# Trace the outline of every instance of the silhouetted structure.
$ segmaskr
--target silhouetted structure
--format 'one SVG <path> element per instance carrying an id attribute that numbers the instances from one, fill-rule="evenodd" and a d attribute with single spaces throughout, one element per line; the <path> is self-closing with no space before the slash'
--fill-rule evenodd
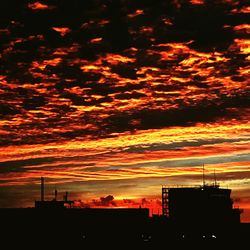
<path id="1" fill-rule="evenodd" d="M 233 208 L 233 202 L 230 196 L 232 190 L 221 188 L 216 184 L 212 185 L 207 185 L 203 181 L 203 186 L 195 187 L 175 187 L 173 188 L 162 186 L 162 211 L 163 217 L 167 220 L 165 229 L 169 230 L 168 234 L 177 240 L 199 241 L 204 239 L 212 241 L 218 238 L 222 243 L 231 242 L 237 242 L 236 239 L 241 237 L 247 231 L 242 231 L 243 228 L 240 222 L 240 215 L 242 210 L 238 208 Z"/>
<path id="2" fill-rule="evenodd" d="M 71 207 L 71 206 L 74 202 L 75 201 L 68 200 L 68 192 L 65 193 L 64 200 L 57 200 L 57 191 L 55 188 L 55 194 L 54 199 L 50 201 L 46 201 L 44 197 L 45 192 L 45 188 L 44 177 L 41 177 L 41 201 L 35 201 L 35 208 L 46 209 L 62 209 L 67 207 L 65 206 Z"/>
<path id="3" fill-rule="evenodd" d="M 43 203 L 44 199 L 44 177 L 41 177 L 41 200 Z"/>
<path id="4" fill-rule="evenodd" d="M 197 187 L 178 187 L 174 188 L 162 187 L 162 214 L 168 218 L 175 223 L 180 224 L 200 224 L 204 226 L 211 224 L 221 224 L 240 223 L 240 214 L 243 211 L 237 208 L 233 208 L 233 202 L 230 196 L 232 191 L 229 189 L 220 188 L 218 185 L 205 185 Z"/>
<path id="5" fill-rule="evenodd" d="M 221 189 L 216 183 L 212 186 L 205 185 L 198 187 L 170 188 L 166 187 L 162 187 L 162 207 L 163 215 L 149 217 L 149 209 L 145 208 L 76 208 L 72 206 L 73 201 L 69 201 L 67 191 L 62 201 L 57 201 L 57 190 L 55 190 L 55 195 L 54 199 L 50 201 L 46 201 L 44 197 L 45 192 L 44 178 L 41 178 L 41 201 L 35 201 L 35 208 L 4 209 L 0 209 L 0 220 L 4 229 L 2 235 L 2 239 L 6 240 L 9 247 L 13 243 L 12 238 L 19 244 L 19 248 L 23 245 L 26 249 L 29 242 L 32 248 L 31 240 L 39 243 L 41 247 L 53 244 L 57 249 L 59 244 L 63 249 L 83 246 L 92 247 L 89 249 L 94 249 L 98 246 L 116 249 L 118 243 L 125 247 L 131 247 L 132 243 L 134 247 L 149 246 L 153 249 L 160 244 L 165 244 L 167 240 L 171 246 L 173 242 L 178 249 L 180 245 L 186 248 L 204 245 L 203 240 L 206 239 L 206 244 L 216 245 L 219 239 L 224 245 L 241 242 L 247 239 L 250 228 L 249 224 L 240 223 L 240 214 L 241 210 L 233 208 L 233 203 L 230 197 L 231 189 Z"/>

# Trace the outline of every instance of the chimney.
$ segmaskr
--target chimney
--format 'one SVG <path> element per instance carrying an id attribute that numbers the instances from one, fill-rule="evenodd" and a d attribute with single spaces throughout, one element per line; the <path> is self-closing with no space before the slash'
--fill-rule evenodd
<path id="1" fill-rule="evenodd" d="M 41 201 L 44 201 L 44 177 L 41 177 Z"/>
<path id="2" fill-rule="evenodd" d="M 57 201 L 57 189 L 55 189 L 55 201 Z"/>
<path id="3" fill-rule="evenodd" d="M 66 202 L 68 199 L 68 192 L 65 192 L 65 198 L 64 196 Z"/>

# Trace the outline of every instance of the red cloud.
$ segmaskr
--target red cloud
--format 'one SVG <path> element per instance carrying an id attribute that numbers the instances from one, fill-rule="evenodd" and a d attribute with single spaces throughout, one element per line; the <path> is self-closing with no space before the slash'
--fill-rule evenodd
<path id="1" fill-rule="evenodd" d="M 33 10 L 40 10 L 49 9 L 49 6 L 45 4 L 43 4 L 39 2 L 34 2 L 36 3 L 30 3 L 28 4 L 28 8 L 32 9 Z"/>

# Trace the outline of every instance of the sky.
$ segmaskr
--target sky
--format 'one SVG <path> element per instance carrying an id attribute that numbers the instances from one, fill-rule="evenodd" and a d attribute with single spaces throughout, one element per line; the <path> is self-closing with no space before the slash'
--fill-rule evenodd
<path id="1" fill-rule="evenodd" d="M 250 8 L 246 1 L 222 0 L 157 0 L 70 0 L 25 1 L 10 0 L 1 2 L 0 35 L 0 207 L 25 207 L 34 205 L 34 200 L 40 200 L 40 177 L 44 175 L 46 186 L 45 195 L 48 200 L 53 198 L 53 190 L 57 188 L 59 199 L 68 190 L 70 199 L 76 200 L 75 206 L 148 207 L 152 213 L 161 213 L 161 187 L 202 185 L 203 165 L 206 184 L 218 184 L 222 187 L 231 189 L 234 205 L 244 209 L 241 220 L 250 222 L 250 166 L 249 77 L 250 27 L 249 20 Z"/>

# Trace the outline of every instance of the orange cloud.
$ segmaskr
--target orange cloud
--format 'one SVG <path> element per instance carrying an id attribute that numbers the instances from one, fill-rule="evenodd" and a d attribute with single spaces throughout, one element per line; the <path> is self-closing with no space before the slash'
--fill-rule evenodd
<path id="1" fill-rule="evenodd" d="M 61 36 L 64 36 L 71 31 L 68 27 L 53 27 L 51 28 L 57 32 L 59 32 Z"/>
<path id="2" fill-rule="evenodd" d="M 94 38 L 90 40 L 90 43 L 96 44 L 97 43 L 101 43 L 103 39 L 102 37 L 96 37 L 98 38 Z"/>
<path id="3" fill-rule="evenodd" d="M 30 3 L 28 4 L 28 8 L 29 8 L 33 10 L 42 10 L 49 9 L 49 6 L 40 2 L 36 2 L 34 3 Z"/>
<path id="4" fill-rule="evenodd" d="M 250 7 L 248 6 L 244 6 L 240 8 L 235 8 L 231 10 L 231 13 L 239 13 L 246 14 L 250 13 Z"/>
<path id="5" fill-rule="evenodd" d="M 233 28 L 235 31 L 248 34 L 250 33 L 250 25 L 248 24 L 240 24 L 242 25 L 238 25 Z"/>
<path id="6" fill-rule="evenodd" d="M 204 0 L 191 0 L 191 4 L 198 5 L 204 4 Z"/>
<path id="7" fill-rule="evenodd" d="M 129 18 L 133 18 L 137 16 L 142 15 L 144 14 L 144 10 L 138 9 L 133 13 L 129 14 L 128 15 Z"/>

